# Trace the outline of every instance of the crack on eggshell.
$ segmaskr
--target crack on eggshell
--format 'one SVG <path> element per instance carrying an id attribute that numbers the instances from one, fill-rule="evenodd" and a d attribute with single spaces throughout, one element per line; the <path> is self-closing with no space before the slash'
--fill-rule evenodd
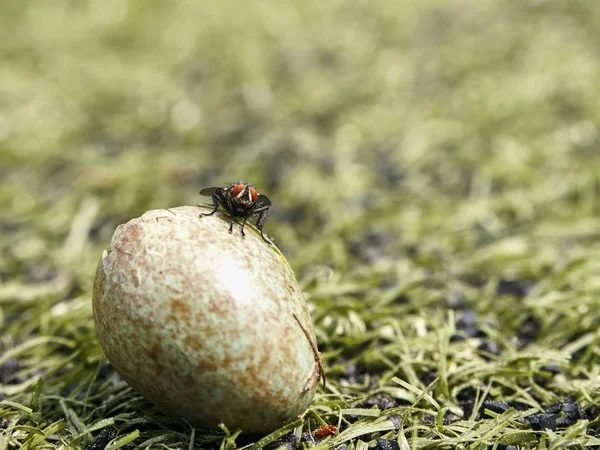
<path id="1" fill-rule="evenodd" d="M 159 219 L 165 219 L 170 222 L 172 218 L 171 216 L 163 215 L 158 215 L 163 211 L 167 211 L 173 216 L 177 217 L 177 215 L 171 210 L 167 208 L 167 209 L 149 211 L 143 214 L 141 217 L 142 222 L 147 223 L 148 220 L 152 221 L 152 218 L 156 223 L 160 223 Z"/>
<path id="2" fill-rule="evenodd" d="M 120 252 L 124 254 L 126 254 L 130 256 L 135 256 L 131 253 L 127 252 L 123 250 L 118 246 L 116 244 L 112 244 L 113 246 L 114 247 Z"/>
<path id="3" fill-rule="evenodd" d="M 312 340 L 308 332 L 304 327 L 298 317 L 294 312 L 293 316 L 305 335 L 313 351 L 315 362 L 318 364 L 320 375 L 323 380 L 323 387 L 325 388 L 326 384 L 326 380 L 323 366 L 321 357 L 316 344 Z"/>
<path id="4" fill-rule="evenodd" d="M 304 384 L 303 393 L 311 391 L 314 387 L 319 382 L 321 371 L 319 364 L 315 361 L 313 368 L 307 377 Z"/>
<path id="5" fill-rule="evenodd" d="M 165 219 L 169 222 L 172 222 L 172 218 L 169 216 L 158 216 L 154 218 L 157 223 L 161 223 L 159 219 Z M 174 215 L 173 216 L 177 217 L 177 216 L 174 212 L 169 209 L 166 209 L 164 210 L 169 212 Z"/>

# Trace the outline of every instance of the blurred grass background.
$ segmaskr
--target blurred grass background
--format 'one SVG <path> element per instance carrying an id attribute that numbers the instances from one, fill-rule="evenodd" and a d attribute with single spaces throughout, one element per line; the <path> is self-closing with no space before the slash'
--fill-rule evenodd
<path id="1" fill-rule="evenodd" d="M 273 213 L 265 228 L 293 265 L 310 301 L 331 385 L 320 395 L 306 421 L 337 423 L 340 407 L 344 432 L 319 445 L 378 446 L 383 438 L 411 448 L 455 448 L 518 445 L 522 448 L 561 448 L 600 444 L 598 411 L 600 288 L 600 156 L 597 133 L 600 114 L 600 3 L 585 0 L 457 1 L 290 1 L 234 2 L 91 0 L 3 1 L 0 8 L 0 401 L 0 448 L 85 447 L 111 425 L 138 445 L 166 448 L 240 445 L 233 436 L 207 435 L 176 425 L 167 425 L 104 365 L 93 327 L 90 298 L 94 267 L 117 225 L 150 209 L 199 203 L 198 189 L 245 178 L 274 201 Z M 552 431 L 534 430 L 526 419 L 567 398 L 582 410 L 575 423 L 559 423 Z M 394 407 L 376 414 L 352 406 L 370 396 L 386 394 Z M 480 406 L 484 398 L 508 402 L 505 421 Z M 482 413 L 468 412 L 463 396 L 477 398 Z M 402 416 L 402 433 L 389 426 L 393 413 Z"/>

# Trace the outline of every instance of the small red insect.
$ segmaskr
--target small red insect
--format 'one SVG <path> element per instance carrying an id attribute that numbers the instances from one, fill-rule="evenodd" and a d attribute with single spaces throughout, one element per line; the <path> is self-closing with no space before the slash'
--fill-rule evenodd
<path id="1" fill-rule="evenodd" d="M 336 426 L 327 424 L 323 425 L 314 431 L 313 434 L 314 437 L 319 439 L 324 438 L 328 436 L 336 434 L 338 430 Z"/>

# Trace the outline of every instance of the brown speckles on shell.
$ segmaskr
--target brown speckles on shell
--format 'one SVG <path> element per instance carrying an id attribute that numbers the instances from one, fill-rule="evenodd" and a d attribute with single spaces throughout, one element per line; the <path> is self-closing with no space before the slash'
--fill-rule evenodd
<path id="1" fill-rule="evenodd" d="M 168 210 L 150 211 L 118 228 L 98 267 L 94 287 L 94 314 L 99 338 L 108 357 L 126 381 L 141 393 L 172 414 L 179 414 L 195 425 L 215 427 L 222 421 L 231 428 L 241 428 L 247 432 L 268 432 L 303 414 L 310 404 L 318 383 L 313 349 L 294 316 L 300 318 L 312 341 L 316 340 L 306 305 L 289 265 L 275 247 L 267 244 L 253 228 L 247 228 L 246 238 L 241 238 L 238 227 L 228 234 L 228 217 L 220 214 L 199 218 L 201 207 L 181 207 Z"/>

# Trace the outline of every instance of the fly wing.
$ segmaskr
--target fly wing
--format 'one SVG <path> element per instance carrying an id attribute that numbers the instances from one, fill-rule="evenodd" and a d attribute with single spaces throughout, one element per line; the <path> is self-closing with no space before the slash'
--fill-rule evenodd
<path id="1" fill-rule="evenodd" d="M 256 224 L 257 228 L 261 231 L 261 235 L 263 235 L 262 228 L 268 218 L 270 211 L 271 206 L 271 202 L 269 198 L 263 195 L 259 195 L 254 205 L 253 215 L 257 213 L 258 217 Z"/>
<path id="2" fill-rule="evenodd" d="M 264 209 L 271 206 L 271 202 L 269 198 L 264 195 L 260 194 L 257 198 L 255 204 L 255 209 Z"/>
<path id="3" fill-rule="evenodd" d="M 209 188 L 205 188 L 200 191 L 200 195 L 207 196 L 211 196 L 218 190 L 222 188 L 216 187 L 211 187 Z"/>

